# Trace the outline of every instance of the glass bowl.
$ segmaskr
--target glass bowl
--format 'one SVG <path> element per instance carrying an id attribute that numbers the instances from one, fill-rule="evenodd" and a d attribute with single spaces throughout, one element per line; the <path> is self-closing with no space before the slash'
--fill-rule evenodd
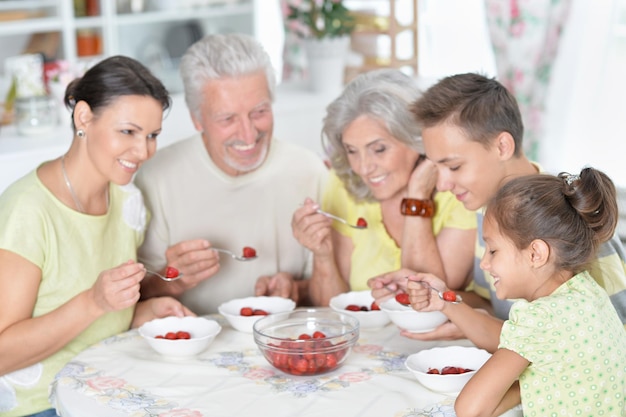
<path id="1" fill-rule="evenodd" d="M 253 327 L 254 340 L 268 362 L 276 368 L 286 373 L 294 375 L 316 375 L 332 371 L 340 367 L 346 360 L 359 337 L 359 320 L 348 315 L 329 310 L 306 309 L 308 310 L 297 310 L 286 315 L 276 316 L 267 316 L 257 321 Z"/>

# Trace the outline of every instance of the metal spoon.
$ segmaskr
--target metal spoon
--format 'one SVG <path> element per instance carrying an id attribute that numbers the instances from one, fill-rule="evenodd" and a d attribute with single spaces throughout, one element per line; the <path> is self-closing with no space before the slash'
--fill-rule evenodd
<path id="1" fill-rule="evenodd" d="M 364 229 L 367 227 L 365 226 L 353 225 L 346 220 L 344 219 L 324 211 L 318 208 L 317 213 L 321 214 L 329 218 L 336 220 L 353 228 L 358 229 Z"/>
<path id="2" fill-rule="evenodd" d="M 456 298 L 454 301 L 450 301 L 445 299 L 442 291 L 440 291 L 435 288 L 431 286 L 426 282 L 422 281 L 418 281 L 420 284 L 434 291 L 438 294 L 439 298 L 446 302 L 448 302 L 454 304 L 458 304 L 462 302 L 462 297 L 459 295 L 455 293 Z"/>
<path id="3" fill-rule="evenodd" d="M 159 273 L 149 270 L 146 269 L 146 273 L 148 273 L 156 276 L 167 282 L 175 281 L 183 277 L 183 273 L 178 272 L 180 273 L 175 277 L 167 277 Z"/>
<path id="4" fill-rule="evenodd" d="M 257 256 L 246 257 L 237 255 L 231 251 L 224 249 L 212 247 L 211 249 L 215 250 L 214 251 L 223 253 L 229 255 L 234 259 L 240 261 L 249 261 L 253 260 L 257 258 Z"/>

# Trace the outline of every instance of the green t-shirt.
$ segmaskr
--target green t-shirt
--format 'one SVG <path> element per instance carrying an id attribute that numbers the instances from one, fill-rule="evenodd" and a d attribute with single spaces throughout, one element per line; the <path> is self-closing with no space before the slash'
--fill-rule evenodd
<path id="1" fill-rule="evenodd" d="M 333 222 L 333 227 L 344 236 L 351 238 L 354 248 L 351 259 L 350 286 L 351 290 L 357 291 L 370 289 L 367 285 L 368 279 L 381 274 L 400 269 L 401 265 L 401 250 L 387 231 L 383 223 L 380 202 L 356 202 L 345 188 L 342 182 L 332 170 L 324 192 L 322 204 L 322 209 L 326 211 L 355 223 L 360 216 L 369 223 L 366 229 L 357 230 L 338 222 Z M 476 217 L 474 211 L 469 211 L 449 192 L 437 192 L 434 199 L 436 210 L 432 220 L 433 233 L 436 237 L 443 228 L 470 229 L 476 229 Z"/>
<path id="2" fill-rule="evenodd" d="M 530 365 L 519 377 L 523 412 L 525 417 L 558 417 L 562 416 L 607 417 L 623 417 L 626 405 L 626 332 L 607 294 L 586 271 L 573 277 L 548 296 L 529 302 L 525 300 L 516 301 L 511 308 L 509 320 L 505 321 L 501 334 L 499 347 L 515 352 L 529 361 Z"/>
<path id="3" fill-rule="evenodd" d="M 110 206 L 107 214 L 99 216 L 86 215 L 70 209 L 58 200 L 38 179 L 36 172 L 32 171 L 9 187 L 0 197 L 0 248 L 18 254 L 41 269 L 42 277 L 32 317 L 41 316 L 57 308 L 73 297 L 91 287 L 101 271 L 117 266 L 130 259 L 136 259 L 136 252 L 143 238 L 147 217 L 141 194 L 133 185 L 124 186 L 110 185 Z M 0 412 L 3 417 L 20 416 L 41 411 L 51 407 L 48 398 L 48 387 L 55 375 L 72 357 L 94 343 L 128 329 L 132 319 L 133 307 L 122 311 L 108 313 L 98 319 L 77 337 L 53 355 L 34 365 L 0 377 Z M 19 282 L 20 277 L 16 275 L 15 280 Z"/>

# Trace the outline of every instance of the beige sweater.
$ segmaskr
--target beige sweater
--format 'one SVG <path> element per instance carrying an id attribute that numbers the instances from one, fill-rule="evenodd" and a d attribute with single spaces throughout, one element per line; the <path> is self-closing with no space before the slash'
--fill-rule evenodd
<path id="1" fill-rule="evenodd" d="M 210 158 L 199 134 L 161 150 L 141 168 L 135 181 L 144 194 L 147 206 L 152 216 L 143 245 L 140 249 L 139 260 L 149 268 L 159 269 L 165 266 L 165 251 L 167 247 L 184 240 L 204 238 L 209 240 L 213 246 L 240 252 L 245 245 L 257 249 L 258 259 L 251 262 L 238 262 L 227 256 L 220 256 L 220 272 L 184 294 L 181 301 L 198 314 L 215 313 L 220 304 L 231 299 L 254 295 L 254 286 L 258 276 L 287 272 L 303 278 L 310 268 L 310 253 L 300 245 L 293 236 L 291 226 L 292 215 L 307 196 L 320 202 L 327 171 L 321 159 L 311 151 L 293 144 L 273 140 L 266 161 L 259 169 L 242 176 L 230 177 L 217 168 Z"/>

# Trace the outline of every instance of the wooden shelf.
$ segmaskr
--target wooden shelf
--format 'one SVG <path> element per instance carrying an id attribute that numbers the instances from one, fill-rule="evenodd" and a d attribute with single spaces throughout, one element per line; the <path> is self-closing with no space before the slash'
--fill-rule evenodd
<path id="1" fill-rule="evenodd" d="M 362 65 L 357 67 L 353 66 L 346 69 L 346 81 L 363 72 L 375 69 L 390 67 L 395 68 L 411 68 L 414 76 L 418 76 L 418 37 L 417 0 L 412 0 L 412 18 L 409 24 L 399 24 L 396 12 L 396 0 L 380 0 L 379 3 L 387 3 L 389 12 L 388 16 L 382 16 L 360 11 L 354 11 L 356 26 L 352 34 L 352 50 L 364 56 Z M 397 38 L 399 34 L 410 32 L 412 44 L 412 52 L 409 57 L 399 58 L 397 54 Z M 372 39 L 380 36 L 388 37 L 390 44 L 390 56 L 379 56 L 366 49 L 362 45 L 376 46 L 376 39 Z"/>

